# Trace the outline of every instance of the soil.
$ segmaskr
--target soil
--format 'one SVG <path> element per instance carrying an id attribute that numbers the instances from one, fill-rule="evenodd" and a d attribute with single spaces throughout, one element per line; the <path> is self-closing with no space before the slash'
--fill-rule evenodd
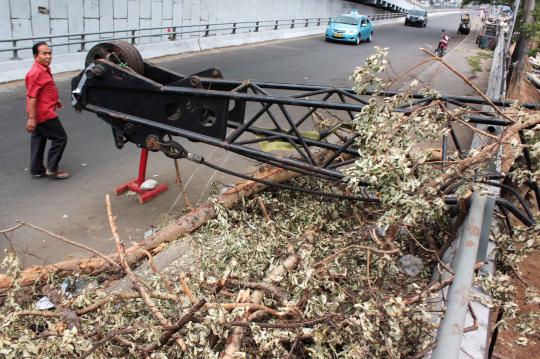
<path id="1" fill-rule="evenodd" d="M 516 339 L 523 336 L 515 329 L 515 325 L 519 323 L 519 319 L 531 313 L 535 313 L 540 315 L 540 303 L 536 303 L 532 302 L 526 298 L 526 292 L 527 288 L 535 288 L 537 295 L 540 293 L 540 265 L 540 251 L 536 251 L 529 255 L 520 265 L 521 274 L 520 278 L 516 278 L 516 302 L 519 308 L 517 312 L 517 318 L 509 322 L 508 329 L 500 331 L 496 343 L 493 354 L 493 358 L 500 359 L 531 359 L 539 357 L 540 349 L 540 333 L 525 336 L 528 340 L 528 344 L 525 346 L 517 344 Z M 513 97 L 525 102 L 540 102 L 540 92 L 531 84 L 522 78 L 518 96 L 510 96 L 513 91 L 509 91 L 508 99 Z M 536 326 L 537 332 L 540 325 L 540 320 L 536 319 Z M 537 212 L 539 208 L 535 208 Z"/>
<path id="2" fill-rule="evenodd" d="M 540 351 L 540 334 L 525 336 L 528 340 L 528 344 L 524 346 L 516 344 L 515 340 L 523 335 L 514 329 L 515 324 L 519 323 L 519 318 L 534 312 L 540 314 L 540 303 L 534 303 L 527 300 L 525 296 L 526 289 L 532 287 L 539 291 L 540 287 L 540 278 L 538 274 L 540 271 L 540 251 L 536 251 L 524 260 L 520 266 L 522 274 L 522 281 L 516 278 L 517 302 L 519 308 L 517 315 L 517 319 L 510 321 L 508 326 L 508 330 L 503 330 L 499 333 L 493 355 L 493 358 L 500 359 L 529 359 L 538 358 Z M 540 326 L 538 319 L 536 327 Z"/>
<path id="3" fill-rule="evenodd" d="M 518 89 L 514 89 L 510 88 L 508 91 L 507 98 L 511 99 L 516 98 L 524 102 L 531 102 L 536 103 L 540 102 L 540 89 L 538 89 L 533 85 L 526 79 L 522 78 L 519 82 Z M 527 63 L 524 73 L 531 71 L 530 65 Z M 515 94 L 516 90 L 520 92 L 517 95 Z"/>

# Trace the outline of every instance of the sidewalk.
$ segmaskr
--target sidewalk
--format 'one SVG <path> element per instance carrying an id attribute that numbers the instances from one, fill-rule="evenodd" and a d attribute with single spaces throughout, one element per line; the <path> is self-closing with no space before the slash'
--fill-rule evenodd
<path id="1" fill-rule="evenodd" d="M 487 88 L 491 66 L 493 51 L 480 49 L 476 44 L 476 40 L 482 24 L 480 20 L 477 16 L 472 16 L 472 25 L 470 34 L 466 36 L 454 47 L 450 49 L 442 59 L 454 69 L 460 73 L 475 86 L 483 91 Z M 455 74 L 443 64 L 437 61 L 433 61 L 422 66 L 409 74 L 410 78 L 400 83 L 400 87 L 404 88 L 405 83 L 416 79 L 421 83 L 430 88 L 445 94 L 465 96 L 480 96 L 477 92 L 462 79 Z M 472 140 L 473 132 L 465 126 L 457 125 L 454 127 L 462 143 L 465 148 L 469 147 Z M 463 34 L 458 36 L 456 31 L 446 29 L 447 33 L 450 37 L 450 44 Z M 449 140 L 449 151 L 455 150 L 454 144 Z M 436 47 L 425 49 L 433 53 Z M 425 58 L 428 59 L 427 53 Z"/>
<path id="2" fill-rule="evenodd" d="M 480 49 L 475 42 L 482 24 L 477 17 L 473 16 L 472 19 L 473 23 L 470 34 L 464 37 L 461 43 L 450 49 L 442 59 L 462 74 L 476 86 L 481 89 L 485 89 L 487 85 L 491 66 L 491 61 L 492 51 Z M 410 75 L 428 86 L 442 93 L 456 95 L 463 95 L 478 96 L 478 94 L 460 78 L 451 72 L 447 67 L 440 63 L 434 61 L 433 63 L 424 65 Z M 447 29 L 446 31 L 450 38 L 450 42 L 455 41 L 458 36 L 455 30 Z M 433 53 L 435 49 L 435 43 L 433 47 L 425 49 Z"/>

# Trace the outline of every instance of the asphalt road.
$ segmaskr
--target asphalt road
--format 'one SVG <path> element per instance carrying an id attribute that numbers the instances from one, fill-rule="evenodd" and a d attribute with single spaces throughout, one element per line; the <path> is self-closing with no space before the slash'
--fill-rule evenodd
<path id="1" fill-rule="evenodd" d="M 110 127 L 91 113 L 76 113 L 70 106 L 70 80 L 74 73 L 55 76 L 62 101 L 67 107 L 59 114 L 70 139 L 61 166 L 72 173 L 72 177 L 64 181 L 48 179 L 32 179 L 28 174 L 29 151 L 29 135 L 24 131 L 25 117 L 25 91 L 23 82 L 0 85 L 0 116 L 1 120 L 0 147 L 0 229 L 14 225 L 16 219 L 31 222 L 78 242 L 84 243 L 106 253 L 113 250 L 104 204 L 105 194 L 112 193 L 117 186 L 136 177 L 139 152 L 133 145 L 128 145 L 122 150 L 117 150 L 113 143 Z M 401 24 L 376 27 L 373 42 L 356 46 L 325 42 L 323 36 L 316 36 L 165 58 L 154 62 L 183 74 L 195 73 L 210 67 L 220 68 L 227 79 L 255 79 L 263 81 L 323 84 L 338 86 L 351 86 L 349 79 L 355 67 L 362 64 L 364 59 L 373 52 L 373 46 L 389 47 L 391 66 L 398 74 L 427 58 L 418 47 L 434 48 L 443 29 L 447 29 L 453 34 L 459 23 L 459 14 L 431 17 L 426 28 L 405 27 Z M 174 183 L 173 161 L 160 154 L 151 153 L 147 176 L 169 184 L 170 190 L 145 205 L 138 205 L 135 197 L 121 196 L 113 198 L 113 210 L 117 214 L 121 235 L 126 242 L 139 240 L 149 228 L 178 215 L 183 207 Z M 11 245 L 24 254 L 24 265 L 58 261 L 80 255 L 82 251 L 29 229 L 20 229 L 11 236 Z M 181 162 L 183 178 L 191 203 L 198 203 L 206 198 L 210 184 L 215 181 L 227 184 L 234 183 L 236 179 L 187 162 Z M 216 163 L 222 164 L 236 161 L 229 153 L 198 144 L 195 151 Z M 449 48 L 460 42 L 460 37 L 455 34 Z M 0 248 L 5 248 L 10 244 L 1 237 Z M 247 172 L 252 163 L 246 162 L 235 162 L 244 163 Z"/>

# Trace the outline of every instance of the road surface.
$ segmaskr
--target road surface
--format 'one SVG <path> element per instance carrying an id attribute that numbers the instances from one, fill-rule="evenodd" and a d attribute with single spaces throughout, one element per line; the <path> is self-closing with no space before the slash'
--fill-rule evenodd
<path id="1" fill-rule="evenodd" d="M 34 179 L 28 174 L 29 151 L 29 135 L 24 131 L 25 117 L 25 91 L 23 82 L 0 85 L 0 116 L 2 123 L 0 134 L 0 228 L 10 227 L 19 219 L 41 226 L 75 241 L 91 246 L 104 253 L 112 252 L 113 246 L 104 206 L 105 193 L 112 194 L 116 186 L 136 177 L 139 152 L 135 145 L 129 144 L 122 150 L 117 150 L 113 142 L 110 127 L 91 113 L 76 113 L 70 106 L 70 80 L 74 73 L 55 76 L 62 102 L 67 106 L 59 115 L 70 138 L 60 167 L 71 172 L 72 176 L 69 180 Z M 389 47 L 392 68 L 398 74 L 427 58 L 418 48 L 423 47 L 434 49 L 443 28 L 454 34 L 459 22 L 459 14 L 431 17 L 426 28 L 405 27 L 402 23 L 376 27 L 373 42 L 356 46 L 325 42 L 321 35 L 164 58 L 154 62 L 162 66 L 184 74 L 195 73 L 210 67 L 220 68 L 227 79 L 255 79 L 263 81 L 320 84 L 351 87 L 350 75 L 373 51 L 374 46 Z M 150 153 L 148 176 L 169 184 L 170 190 L 145 205 L 138 204 L 135 197 L 121 196 L 113 197 L 113 208 L 118 217 L 120 233 L 125 242 L 138 241 L 149 228 L 180 215 L 183 202 L 178 198 L 179 192 L 174 183 L 175 174 L 172 161 L 159 153 Z M 1 250 L 12 244 L 23 255 L 24 265 L 53 262 L 87 254 L 80 250 L 29 229 L 21 229 L 13 234 L 10 245 L 3 237 L 0 241 Z M 181 165 L 183 178 L 191 203 L 204 201 L 213 182 L 227 184 L 234 183 L 236 179 L 182 160 Z M 213 162 L 220 164 L 230 163 L 233 159 L 227 152 L 200 144 L 189 144 L 188 149 L 201 154 Z M 450 48 L 460 42 L 462 35 L 454 35 Z M 250 163 L 246 163 L 245 173 L 249 171 Z"/>

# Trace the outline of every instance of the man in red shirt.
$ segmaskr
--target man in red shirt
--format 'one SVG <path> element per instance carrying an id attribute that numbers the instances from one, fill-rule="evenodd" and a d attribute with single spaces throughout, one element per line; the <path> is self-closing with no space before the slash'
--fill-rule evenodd
<path id="1" fill-rule="evenodd" d="M 59 100 L 58 92 L 49 67 L 52 59 L 52 52 L 46 42 L 40 42 L 33 45 L 32 49 L 35 61 L 25 78 L 27 93 L 27 101 L 26 108 L 28 117 L 26 129 L 31 135 L 31 159 L 30 172 L 33 177 L 37 178 L 46 176 L 59 179 L 65 179 L 69 177 L 69 172 L 59 170 L 58 166 L 67 143 L 67 135 L 56 113 L 56 109 L 62 109 L 62 105 Z M 47 159 L 47 168 L 43 164 L 44 154 L 47 140 L 51 141 Z"/>

